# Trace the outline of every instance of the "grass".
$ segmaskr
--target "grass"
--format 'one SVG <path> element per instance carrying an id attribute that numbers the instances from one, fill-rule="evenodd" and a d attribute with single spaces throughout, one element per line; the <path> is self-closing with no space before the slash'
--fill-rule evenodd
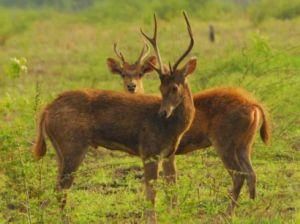
<path id="1" fill-rule="evenodd" d="M 198 57 L 199 63 L 197 71 L 189 80 L 194 93 L 215 86 L 237 86 L 247 89 L 269 109 L 273 125 L 272 145 L 268 147 L 264 146 L 258 137 L 255 142 L 253 156 L 253 163 L 258 176 L 258 195 L 255 201 L 248 200 L 248 188 L 244 187 L 235 216 L 230 220 L 221 215 L 228 203 L 227 191 L 231 183 L 229 176 L 213 149 L 201 150 L 185 156 L 178 156 L 177 163 L 179 174 L 178 185 L 171 190 L 160 180 L 157 185 L 159 189 L 157 209 L 160 223 L 296 223 L 300 221 L 299 208 L 299 160 L 300 132 L 299 128 L 300 94 L 300 47 L 299 43 L 300 25 L 300 17 L 284 21 L 272 18 L 268 18 L 255 25 L 246 15 L 238 20 L 233 19 L 204 21 L 190 13 L 196 43 L 192 54 Z M 109 73 L 106 64 L 106 57 L 115 57 L 111 46 L 116 39 L 127 59 L 134 62 L 143 44 L 138 32 L 140 25 L 147 31 L 151 30 L 150 22 L 152 13 L 146 14 L 144 18 L 122 22 L 114 21 L 101 22 L 94 20 L 83 13 L 75 14 L 48 11 L 36 13 L 18 11 L 22 19 L 16 21 L 17 26 L 12 25 L 0 34 L 9 33 L 8 37 L 0 47 L 0 63 L 3 67 L 0 72 L 0 223 L 61 223 L 61 217 L 56 200 L 55 188 L 56 170 L 55 154 L 49 143 L 46 157 L 40 162 L 34 161 L 30 152 L 36 133 L 36 119 L 40 110 L 59 93 L 66 90 L 84 88 L 95 88 L 122 91 L 122 85 L 119 77 Z M 144 199 L 142 188 L 142 172 L 140 159 L 121 153 L 100 149 L 95 152 L 91 151 L 78 171 L 74 184 L 69 193 L 66 211 L 72 223 L 140 223 L 143 219 L 143 210 L 147 205 Z M 164 60 L 174 61 L 186 46 L 188 42 L 183 20 L 179 15 L 171 20 L 159 20 L 159 43 Z M 9 76 L 6 71 L 14 57 L 27 59 L 28 72 L 15 76 Z M 144 85 L 147 93 L 158 94 L 158 79 L 154 73 L 146 76 Z M 179 199 L 178 209 L 169 211 L 167 207 L 167 191 L 177 192 Z M 208 24 L 214 24 L 216 31 L 216 43 L 212 44 L 208 39 Z M 9 18 L 14 9 L 2 9 L 2 16 Z"/>

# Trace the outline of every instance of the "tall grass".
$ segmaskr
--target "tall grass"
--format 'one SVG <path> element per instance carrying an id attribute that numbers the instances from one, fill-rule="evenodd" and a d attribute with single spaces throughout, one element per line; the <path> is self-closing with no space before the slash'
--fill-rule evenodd
<path id="1" fill-rule="evenodd" d="M 287 19 L 291 19 L 296 17 L 300 15 L 300 1 L 298 0 L 291 0 L 287 1 L 283 0 L 274 1 L 270 0 L 261 0 L 259 1 L 254 1 L 254 3 L 250 5 L 248 10 L 249 12 L 250 17 L 255 24 L 259 23 L 266 19 L 271 17 L 284 20 Z"/>

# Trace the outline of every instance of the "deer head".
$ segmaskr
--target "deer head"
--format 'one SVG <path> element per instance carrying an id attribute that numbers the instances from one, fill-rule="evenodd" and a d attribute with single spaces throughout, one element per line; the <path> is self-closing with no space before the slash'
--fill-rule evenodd
<path id="1" fill-rule="evenodd" d="M 143 93 L 144 91 L 142 80 L 143 76 L 147 73 L 153 71 L 153 67 L 151 65 L 156 64 L 156 57 L 154 56 L 147 57 L 150 51 L 149 47 L 146 43 L 141 51 L 140 55 L 135 63 L 131 64 L 126 61 L 123 55 L 117 48 L 117 44 L 114 42 L 114 50 L 116 54 L 120 61 L 110 58 L 107 59 L 107 63 L 108 67 L 113 74 L 119 74 L 123 80 L 123 84 L 125 91 L 132 93 Z"/>
<path id="2" fill-rule="evenodd" d="M 184 17 L 186 22 L 189 35 L 190 39 L 190 43 L 187 49 L 172 66 L 170 62 L 168 66 L 163 64 L 157 43 L 157 22 L 155 13 L 154 15 L 154 33 L 152 38 L 147 35 L 141 30 L 142 35 L 148 40 L 153 47 L 158 61 L 158 68 L 153 64 L 149 61 L 149 65 L 157 72 L 161 81 L 160 90 L 162 97 L 162 101 L 161 106 L 159 112 L 161 116 L 167 118 L 171 116 L 173 112 L 182 102 L 189 92 L 188 86 L 186 82 L 186 77 L 195 71 L 197 61 L 196 58 L 190 58 L 188 62 L 182 67 L 178 69 L 178 66 L 180 63 L 189 53 L 192 50 L 194 42 L 193 36 L 191 28 L 189 21 L 185 12 L 183 12 Z"/>

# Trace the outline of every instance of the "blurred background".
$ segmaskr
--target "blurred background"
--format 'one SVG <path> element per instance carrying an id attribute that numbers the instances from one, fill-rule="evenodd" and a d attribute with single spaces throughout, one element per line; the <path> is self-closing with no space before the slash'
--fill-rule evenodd
<path id="1" fill-rule="evenodd" d="M 163 60 L 174 62 L 187 46 L 189 41 L 182 13 L 183 9 L 188 13 L 195 38 L 195 45 L 190 55 L 198 58 L 197 70 L 188 80 L 194 93 L 210 88 L 221 86 L 243 87 L 264 104 L 269 112 L 273 128 L 272 145 L 266 148 L 258 137 L 254 143 L 253 164 L 258 176 L 258 195 L 255 201 L 249 200 L 246 186 L 243 191 L 235 217 L 229 220 L 222 215 L 227 205 L 230 180 L 214 149 L 200 150 L 185 156 L 178 156 L 177 162 L 179 173 L 178 186 L 172 190 L 160 183 L 157 209 L 160 223 L 295 223 L 299 222 L 300 136 L 300 93 L 300 0 L 168 0 L 129 0 L 125 1 L 107 0 L 0 0 L 0 223 L 61 223 L 61 213 L 57 206 L 55 188 L 56 170 L 55 154 L 49 143 L 47 155 L 41 162 L 34 161 L 30 151 L 36 135 L 36 123 L 40 110 L 60 93 L 69 89 L 93 88 L 123 91 L 121 77 L 109 72 L 106 63 L 108 57 L 116 58 L 112 44 L 117 41 L 121 51 L 130 63 L 136 60 L 144 43 L 139 32 L 140 26 L 148 33 L 152 33 L 153 13 L 157 13 L 159 34 L 158 39 Z M 99 152 L 90 152 L 78 173 L 74 184 L 70 191 L 66 211 L 72 223 L 142 223 L 145 204 L 141 188 L 142 172 L 140 159 L 99 148 Z M 145 93 L 158 94 L 158 80 L 155 72 L 144 76 Z M 170 190 L 176 192 L 180 202 L 176 211 L 168 211 L 167 194 Z"/>

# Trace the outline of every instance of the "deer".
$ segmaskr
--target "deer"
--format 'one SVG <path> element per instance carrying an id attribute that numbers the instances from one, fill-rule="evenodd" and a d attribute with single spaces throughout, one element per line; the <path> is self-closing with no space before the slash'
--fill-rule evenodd
<path id="1" fill-rule="evenodd" d="M 89 146 L 96 147 L 101 146 L 109 150 L 119 150 L 140 157 L 143 163 L 144 173 L 145 194 L 146 198 L 153 206 L 146 211 L 146 218 L 148 223 L 156 223 L 155 202 L 156 193 L 155 182 L 158 177 L 158 168 L 162 159 L 170 157 L 175 153 L 182 137 L 189 128 L 194 118 L 195 111 L 192 94 L 186 78 L 194 72 L 197 64 L 197 58 L 191 58 L 184 66 L 176 68 L 192 49 L 194 43 L 189 23 L 187 17 L 185 17 L 190 38 L 190 43 L 188 48 L 177 61 L 173 70 L 165 70 L 160 59 L 157 43 L 157 34 L 156 29 L 152 39 L 156 52 L 156 56 L 159 60 L 159 68 L 149 65 L 159 72 L 161 97 L 141 94 L 124 93 L 107 90 L 95 90 L 91 89 L 67 91 L 62 93 L 44 108 L 40 116 L 37 137 L 33 152 L 36 159 L 41 159 L 47 152 L 45 139 L 48 138 L 52 144 L 56 152 L 58 164 L 58 172 L 57 189 L 60 193 L 70 188 L 73 182 L 75 173 L 83 161 Z M 62 210 L 65 206 L 67 194 L 65 192 L 60 200 Z"/>
<path id="2" fill-rule="evenodd" d="M 183 137 L 175 154 L 163 160 L 162 165 L 164 177 L 168 183 L 176 184 L 177 178 L 175 155 L 181 155 L 189 153 L 193 151 L 211 147 L 215 148 L 224 165 L 232 179 L 233 186 L 230 195 L 230 201 L 226 212 L 229 216 L 233 214 L 242 188 L 246 179 L 248 185 L 250 198 L 255 200 L 256 192 L 256 174 L 251 163 L 251 156 L 253 141 L 259 128 L 260 130 L 260 135 L 263 142 L 268 145 L 271 135 L 270 125 L 264 107 L 245 90 L 240 88 L 230 87 L 216 87 L 214 88 L 205 90 L 201 92 L 194 94 L 193 98 L 196 111 L 194 120 L 190 128 Z M 171 200 L 172 207 L 176 206 L 176 197 Z M 136 93 L 144 93 L 144 89 L 140 89 Z M 166 69 L 171 70 L 170 66 L 162 65 Z M 126 84 L 126 73 L 122 79 Z M 136 81 L 142 82 L 141 77 Z M 156 66 L 153 62 L 151 66 Z M 113 70 L 113 68 L 108 69 Z"/>
<path id="3" fill-rule="evenodd" d="M 110 70 L 111 74 L 118 74 L 123 80 L 123 86 L 126 92 L 133 93 L 144 93 L 144 89 L 143 84 L 141 80 L 144 76 L 144 75 L 153 71 L 153 68 L 149 64 L 156 65 L 156 56 L 151 56 L 147 58 L 150 52 L 149 45 L 145 44 L 144 45 L 139 56 L 137 60 L 132 64 L 125 60 L 123 53 L 119 51 L 117 47 L 117 43 L 114 43 L 114 51 L 117 57 L 121 61 L 111 58 L 107 58 L 107 65 Z"/>

